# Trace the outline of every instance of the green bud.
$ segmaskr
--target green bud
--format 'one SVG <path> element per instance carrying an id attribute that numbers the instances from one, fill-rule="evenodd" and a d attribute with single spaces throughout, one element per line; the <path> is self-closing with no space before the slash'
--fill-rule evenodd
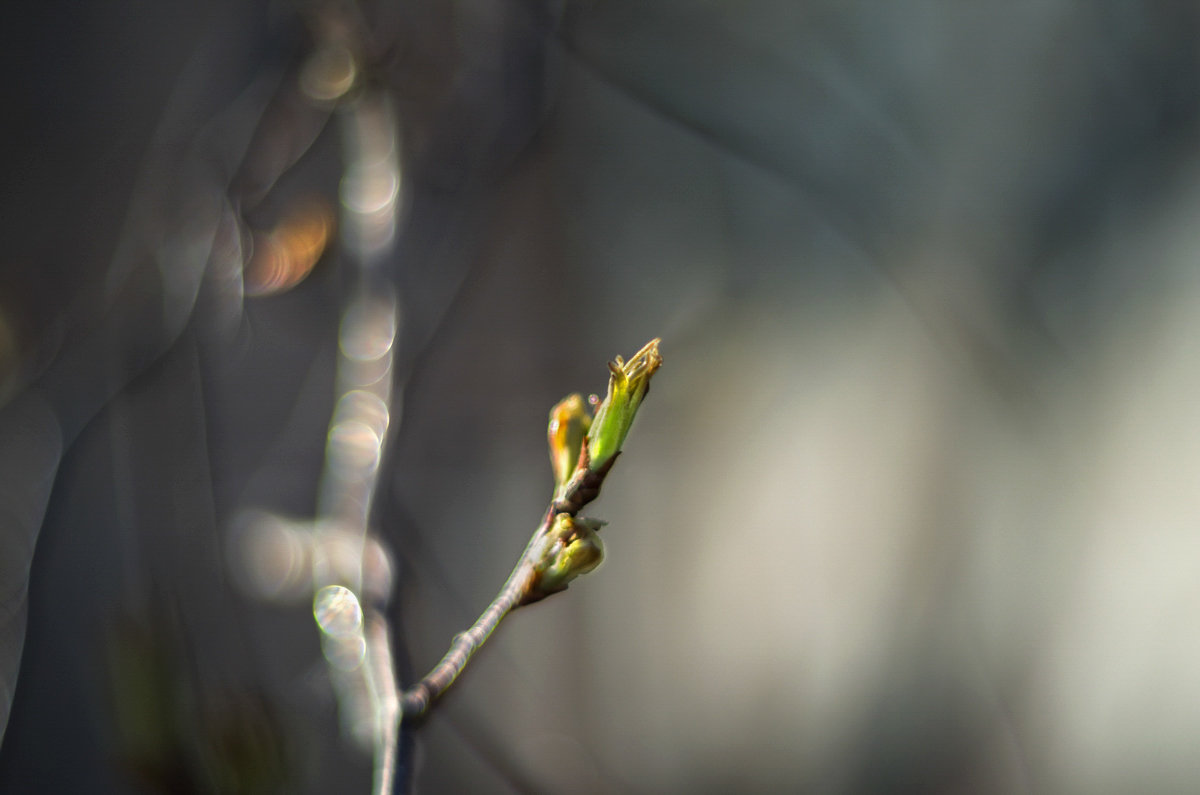
<path id="1" fill-rule="evenodd" d="M 654 339 L 648 343 L 626 363 L 618 355 L 614 362 L 609 362 L 610 376 L 606 397 L 597 410 L 587 435 L 588 466 L 593 471 L 601 468 L 620 450 L 638 409 L 648 390 L 650 379 L 663 362 L 658 347 L 661 339 Z"/>
<path id="2" fill-rule="evenodd" d="M 591 417 L 581 394 L 571 394 L 551 409 L 549 417 L 548 438 L 550 453 L 556 488 L 562 487 L 570 478 L 578 463 L 585 436 L 591 423 Z"/>
<path id="3" fill-rule="evenodd" d="M 537 570 L 540 576 L 537 582 L 537 589 L 543 596 L 564 589 L 570 581 L 595 569 L 602 562 L 604 551 L 603 544 L 596 531 L 604 524 L 596 520 L 576 519 L 565 513 L 561 513 L 556 516 L 548 534 L 546 550 Z"/>

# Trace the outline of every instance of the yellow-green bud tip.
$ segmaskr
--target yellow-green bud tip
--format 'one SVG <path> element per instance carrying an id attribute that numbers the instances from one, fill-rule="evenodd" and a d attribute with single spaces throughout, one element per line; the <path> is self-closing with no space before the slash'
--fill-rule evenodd
<path id="1" fill-rule="evenodd" d="M 609 364 L 610 376 L 606 397 L 597 410 L 587 435 L 588 465 L 593 471 L 603 466 L 620 450 L 638 409 L 648 390 L 650 379 L 662 364 L 663 360 L 658 349 L 661 340 L 656 338 L 648 343 L 626 363 L 619 355 Z"/>

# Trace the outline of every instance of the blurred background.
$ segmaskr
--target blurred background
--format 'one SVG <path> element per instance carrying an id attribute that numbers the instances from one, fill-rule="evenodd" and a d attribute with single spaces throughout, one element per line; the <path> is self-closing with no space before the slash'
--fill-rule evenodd
<path id="1" fill-rule="evenodd" d="M 400 166 L 367 287 L 396 298 L 395 337 L 387 336 L 390 419 L 372 510 L 401 685 L 418 679 L 493 597 L 541 516 L 552 486 L 544 439 L 547 410 L 569 391 L 604 392 L 605 361 L 660 336 L 665 363 L 593 514 L 606 520 L 607 563 L 563 594 L 513 614 L 427 721 L 403 725 L 400 792 L 1104 793 L 1194 791 L 1200 779 L 1194 741 L 1200 726 L 1200 10 L 1171 1 L 833 2 L 630 0 L 340 3 L 130 0 L 119 4 L 9 3 L 3 13 L 0 382 L 0 787 L 5 792 L 369 792 L 372 767 L 322 654 L 307 572 L 340 370 L 339 323 L 366 257 L 345 184 L 372 139 Z M 362 127 L 363 96 L 397 127 Z"/>

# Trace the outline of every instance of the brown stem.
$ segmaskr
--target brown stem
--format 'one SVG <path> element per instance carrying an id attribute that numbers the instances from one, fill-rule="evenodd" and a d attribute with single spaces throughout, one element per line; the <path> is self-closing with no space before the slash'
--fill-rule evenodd
<path id="1" fill-rule="evenodd" d="M 470 658 L 484 643 L 506 615 L 525 601 L 534 575 L 535 560 L 532 551 L 551 525 L 547 520 L 535 533 L 529 544 L 498 594 L 469 629 L 455 636 L 448 651 L 432 670 L 421 680 L 405 690 L 401 698 L 403 714 L 408 718 L 424 714 L 430 706 L 460 675 Z"/>
<path id="2" fill-rule="evenodd" d="M 545 552 L 544 541 L 559 513 L 566 513 L 574 517 L 583 506 L 595 499 L 605 478 L 615 461 L 615 456 L 598 470 L 592 471 L 585 466 L 581 468 L 552 503 L 499 593 L 469 629 L 455 636 L 448 651 L 427 675 L 404 691 L 401 697 L 403 716 L 412 718 L 424 714 L 432 704 L 460 675 L 473 655 L 487 640 L 505 616 L 518 607 L 541 599 L 550 594 L 537 588 L 538 564 Z"/>

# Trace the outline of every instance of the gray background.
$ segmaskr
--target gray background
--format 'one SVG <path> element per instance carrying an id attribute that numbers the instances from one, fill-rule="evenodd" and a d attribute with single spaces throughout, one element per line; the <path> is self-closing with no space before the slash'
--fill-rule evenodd
<path id="1" fill-rule="evenodd" d="M 1170 2 L 711 2 L 421 3 L 365 8 L 380 49 L 374 76 L 393 92 L 405 131 L 407 206 L 394 273 L 404 313 L 396 369 L 405 394 L 376 513 L 397 562 L 393 614 L 406 682 L 421 674 L 491 598 L 534 527 L 551 489 L 543 438 L 547 408 L 568 391 L 603 391 L 605 360 L 661 335 L 665 364 L 594 514 L 606 520 L 607 563 L 564 594 L 513 616 L 434 715 L 405 743 L 405 771 L 419 792 L 1184 792 L 1200 781 L 1193 740 L 1200 727 L 1200 496 L 1200 246 L 1198 11 Z M 0 790 L 15 792 L 136 792 L 119 771 L 103 659 L 114 637 L 137 657 L 172 648 L 174 675 L 236 725 L 260 727 L 287 749 L 292 792 L 366 792 L 370 761 L 342 739 L 306 604 L 265 604 L 238 588 L 227 554 L 235 518 L 247 507 L 310 516 L 329 413 L 341 279 L 336 251 L 296 290 L 232 307 L 201 287 L 196 304 L 172 302 L 172 273 L 200 281 L 204 265 L 185 245 L 204 233 L 204 198 L 239 190 L 266 217 L 290 195 L 337 190 L 339 143 L 306 109 L 276 108 L 280 131 L 250 145 L 253 121 L 309 45 L 291 6 L 245 3 L 124 3 L 112 6 L 27 3 L 6 8 L 0 279 L 4 532 L 4 683 L 17 691 L 0 756 Z M 261 202 L 256 166 L 284 150 L 305 154 Z M 15 678 L 23 584 L 34 536 L 27 645 Z"/>

